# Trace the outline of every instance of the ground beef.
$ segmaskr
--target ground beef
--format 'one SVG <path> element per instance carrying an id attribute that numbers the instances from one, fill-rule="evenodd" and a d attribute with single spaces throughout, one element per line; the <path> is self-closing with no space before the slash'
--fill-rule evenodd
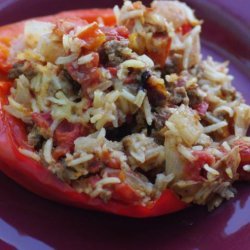
<path id="1" fill-rule="evenodd" d="M 167 90 L 163 79 L 153 75 L 147 73 L 147 71 L 143 73 L 141 78 L 143 89 L 144 87 L 147 91 L 147 95 L 149 99 L 150 104 L 155 107 L 157 106 L 161 106 L 165 104 L 169 96 L 169 94 Z"/>
<path id="2" fill-rule="evenodd" d="M 103 47 L 100 52 L 101 56 L 101 62 L 104 64 L 112 67 L 113 66 L 117 66 L 123 62 L 127 59 L 127 55 L 125 51 L 127 51 L 128 45 L 128 40 L 124 39 L 120 40 L 121 41 L 115 40 L 107 41 L 103 46 Z"/>
<path id="3" fill-rule="evenodd" d="M 221 94 L 222 98 L 228 101 L 232 101 L 236 99 L 236 95 L 237 93 L 234 87 L 228 86 L 222 86 L 221 90 Z"/>
<path id="4" fill-rule="evenodd" d="M 171 94 L 169 98 L 170 105 L 171 104 L 177 105 L 186 104 L 186 106 L 189 102 L 189 99 L 185 88 L 183 87 L 176 87 Z"/>
<path id="5" fill-rule="evenodd" d="M 15 79 L 19 77 L 19 76 L 23 74 L 24 75 L 29 79 L 33 78 L 36 74 L 36 73 L 33 66 L 32 66 L 31 62 L 25 61 L 20 61 L 16 63 L 15 63 L 10 71 L 8 75 L 9 79 Z"/>
<path id="6" fill-rule="evenodd" d="M 187 94 L 189 98 L 190 103 L 188 104 L 192 107 L 196 106 L 201 103 L 203 102 L 204 97 L 202 97 L 199 93 L 197 88 L 193 89 L 187 90 Z"/>
<path id="7" fill-rule="evenodd" d="M 31 127 L 33 128 L 29 128 L 30 130 L 27 137 L 28 141 L 28 144 L 33 147 L 37 150 L 39 151 L 42 147 L 43 143 L 44 143 L 45 139 L 41 134 L 39 129 L 35 127 Z"/>
<path id="8" fill-rule="evenodd" d="M 181 54 L 173 53 L 170 52 L 170 54 L 167 60 L 162 72 L 163 72 L 163 76 L 168 75 L 174 73 L 180 74 L 183 69 L 182 63 L 183 57 Z"/>
<path id="9" fill-rule="evenodd" d="M 169 107 L 167 106 L 163 106 L 165 107 L 160 107 L 156 108 L 156 112 L 154 114 L 155 119 L 154 121 L 154 125 L 157 130 L 159 130 L 165 126 L 165 121 L 170 117 L 172 113 L 169 111 Z"/>

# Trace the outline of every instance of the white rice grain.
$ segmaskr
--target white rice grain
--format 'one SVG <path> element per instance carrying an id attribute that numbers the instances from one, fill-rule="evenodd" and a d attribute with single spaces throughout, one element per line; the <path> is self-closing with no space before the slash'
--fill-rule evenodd
<path id="1" fill-rule="evenodd" d="M 43 154 L 45 161 L 49 164 L 53 163 L 54 161 L 53 157 L 52 156 L 53 141 L 51 137 L 50 139 L 48 139 L 44 145 Z"/>
<path id="2" fill-rule="evenodd" d="M 204 147 L 200 145 L 196 145 L 198 146 L 193 146 L 192 149 L 196 151 L 200 151 L 204 149 Z"/>
<path id="3" fill-rule="evenodd" d="M 152 59 L 146 55 L 140 55 L 142 56 L 138 56 L 137 59 L 143 62 L 147 67 L 152 68 L 154 67 L 154 63 Z"/>
<path id="4" fill-rule="evenodd" d="M 89 54 L 82 56 L 78 59 L 78 65 L 81 65 L 89 63 L 93 60 L 93 53 L 89 53 Z"/>
<path id="5" fill-rule="evenodd" d="M 243 170 L 250 173 L 250 165 L 244 165 L 243 168 Z"/>
<path id="6" fill-rule="evenodd" d="M 53 97 L 49 97 L 46 99 L 52 103 L 60 105 L 66 105 L 67 103 L 68 102 L 64 99 L 60 99 Z"/>
<path id="7" fill-rule="evenodd" d="M 41 160 L 40 156 L 36 153 L 32 151 L 22 148 L 18 148 L 19 152 L 24 155 L 36 161 L 40 161 Z"/>
<path id="8" fill-rule="evenodd" d="M 115 15 L 117 23 L 118 23 L 118 21 L 120 17 L 120 10 L 118 6 L 116 4 L 113 9 L 113 11 Z"/>
<path id="9" fill-rule="evenodd" d="M 151 111 L 151 107 L 147 96 L 146 96 L 143 103 L 143 108 L 146 120 L 148 125 L 151 126 L 153 121 L 153 115 Z"/>
<path id="10" fill-rule="evenodd" d="M 119 178 L 115 177 L 107 177 L 105 178 L 104 178 L 99 181 L 95 184 L 95 190 L 91 193 L 91 197 L 96 197 L 104 191 L 106 191 L 103 188 L 104 185 L 118 184 L 122 182 L 121 181 Z"/>
<path id="11" fill-rule="evenodd" d="M 121 183 L 121 180 L 119 178 L 115 177 L 107 177 L 97 182 L 95 186 L 102 186 L 112 184 L 116 184 Z"/>
<path id="12" fill-rule="evenodd" d="M 67 64 L 72 62 L 78 58 L 78 55 L 73 53 L 74 54 L 72 54 L 68 56 L 62 57 L 58 57 L 55 63 L 58 65 L 62 65 Z"/>
<path id="13" fill-rule="evenodd" d="M 208 118 L 208 120 L 214 123 L 219 123 L 222 121 L 216 117 L 209 112 L 206 112 L 206 118 Z"/>
<path id="14" fill-rule="evenodd" d="M 183 59 L 183 67 L 184 69 L 188 69 L 189 62 L 189 58 L 191 54 L 192 50 L 192 43 L 193 41 L 191 36 L 189 36 L 185 41 L 184 48 L 185 46 L 185 49 Z"/>
<path id="15" fill-rule="evenodd" d="M 221 174 L 216 170 L 208 165 L 209 164 L 204 164 L 203 168 L 208 172 L 211 174 L 217 176 Z"/>
<path id="16" fill-rule="evenodd" d="M 226 168 L 225 173 L 226 171 L 226 173 L 230 179 L 233 179 L 233 173 L 231 168 L 230 167 Z"/>
<path id="17" fill-rule="evenodd" d="M 127 100 L 132 103 L 135 103 L 136 97 L 131 93 L 125 89 L 123 89 L 121 94 L 122 96 L 123 97 Z"/>
<path id="18" fill-rule="evenodd" d="M 50 127 L 50 130 L 52 134 L 53 134 L 58 125 L 60 124 L 61 120 L 58 120 L 54 119 Z"/>
<path id="19" fill-rule="evenodd" d="M 37 104 L 35 99 L 33 97 L 31 100 L 31 107 L 33 112 L 40 112 L 40 110 Z"/>
<path id="20" fill-rule="evenodd" d="M 122 63 L 121 63 L 120 67 L 123 68 L 130 68 L 141 69 L 145 68 L 146 64 L 145 66 L 145 63 L 139 60 L 132 59 L 128 59 L 130 60 L 127 60 Z"/>
<path id="21" fill-rule="evenodd" d="M 87 162 L 92 159 L 93 159 L 94 155 L 92 154 L 90 154 L 82 153 L 80 157 L 73 160 L 69 161 L 67 165 L 71 167 L 76 166 L 83 163 Z"/>
<path id="22" fill-rule="evenodd" d="M 223 105 L 224 106 L 220 106 L 214 109 L 213 113 L 216 115 L 219 115 L 221 113 L 228 113 L 229 117 L 233 117 L 234 113 L 233 109 L 227 106 Z"/>
<path id="23" fill-rule="evenodd" d="M 196 159 L 194 155 L 193 156 L 192 151 L 183 145 L 179 144 L 177 150 L 178 148 L 178 152 L 186 159 L 190 162 L 194 162 Z"/>
<path id="24" fill-rule="evenodd" d="M 229 144 L 227 143 L 229 142 L 224 141 L 222 144 L 223 148 L 228 151 L 231 151 L 231 148 Z"/>
<path id="25" fill-rule="evenodd" d="M 135 99 L 134 104 L 139 107 L 141 107 L 145 98 L 146 94 L 145 92 L 146 91 L 140 90 L 137 95 Z"/>
<path id="26" fill-rule="evenodd" d="M 207 151 L 213 155 L 218 158 L 220 158 L 224 157 L 224 154 L 219 150 L 215 148 L 208 148 L 208 150 Z"/>
<path id="27" fill-rule="evenodd" d="M 177 129 L 174 124 L 175 123 L 169 122 L 171 121 L 166 121 L 165 124 L 168 129 L 175 135 L 177 136 L 179 133 Z"/>
<path id="28" fill-rule="evenodd" d="M 229 124 L 225 121 L 223 121 L 218 123 L 205 127 L 204 128 L 204 133 L 208 134 L 209 133 L 213 132 L 227 126 Z"/>

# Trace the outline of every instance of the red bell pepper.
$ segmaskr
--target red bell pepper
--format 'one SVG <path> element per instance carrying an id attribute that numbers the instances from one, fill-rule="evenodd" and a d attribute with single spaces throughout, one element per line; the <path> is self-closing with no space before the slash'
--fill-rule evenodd
<path id="1" fill-rule="evenodd" d="M 4 49 L 0 55 L 0 162 L 0 170 L 21 185 L 31 191 L 45 198 L 66 204 L 78 207 L 102 211 L 132 217 L 148 217 L 157 216 L 174 212 L 185 208 L 187 205 L 180 200 L 171 190 L 164 191 L 160 198 L 152 202 L 146 206 L 140 205 L 126 204 L 117 200 L 110 200 L 106 203 L 99 198 L 92 198 L 85 194 L 81 194 L 77 192 L 70 186 L 59 179 L 38 162 L 21 154 L 18 150 L 19 147 L 28 148 L 26 144 L 27 137 L 24 124 L 19 120 L 6 113 L 2 107 L 8 102 L 7 97 L 9 93 L 12 83 L 7 80 L 7 72 L 9 66 L 7 62 L 10 42 L 22 32 L 24 22 L 6 26 L 0 28 L 0 44 Z M 64 12 L 58 15 L 39 18 L 39 20 L 53 21 L 57 17 L 80 17 L 90 22 L 95 20 L 101 16 L 105 24 L 110 25 L 115 24 L 115 19 L 112 10 L 108 9 L 104 10 L 95 9 L 93 10 L 85 10 Z M 124 196 L 128 196 L 134 198 L 130 191 L 123 187 L 116 191 L 124 194 Z"/>

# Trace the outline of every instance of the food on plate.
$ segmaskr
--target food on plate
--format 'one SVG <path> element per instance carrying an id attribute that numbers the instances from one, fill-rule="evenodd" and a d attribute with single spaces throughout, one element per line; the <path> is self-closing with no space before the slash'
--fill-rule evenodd
<path id="1" fill-rule="evenodd" d="M 149 8 L 138 2 L 125 1 L 122 8 L 85 10 L 66 12 L 53 16 L 38 18 L 0 28 L 0 103 L 0 159 L 4 164 L 0 166 L 2 171 L 20 184 L 32 191 L 47 198 L 75 206 L 93 209 L 134 217 L 147 217 L 165 214 L 183 209 L 189 204 L 207 205 L 209 209 L 217 208 L 224 199 L 229 199 L 235 196 L 235 190 L 232 185 L 236 180 L 250 180 L 250 138 L 246 136 L 250 121 L 250 109 L 239 92 L 231 85 L 233 78 L 228 72 L 228 62 L 216 62 L 210 57 L 203 59 L 200 50 L 200 35 L 202 22 L 196 18 L 193 11 L 184 3 L 176 1 L 154 1 Z"/>

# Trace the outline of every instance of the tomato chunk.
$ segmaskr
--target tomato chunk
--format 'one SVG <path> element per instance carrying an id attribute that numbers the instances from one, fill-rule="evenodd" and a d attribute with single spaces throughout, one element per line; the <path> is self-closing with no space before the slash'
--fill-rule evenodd
<path id="1" fill-rule="evenodd" d="M 194 151 L 193 154 L 196 158 L 196 159 L 194 162 L 194 163 L 187 164 L 185 168 L 185 173 L 186 179 L 191 180 L 197 181 L 204 180 L 204 178 L 207 176 L 203 176 L 202 169 L 205 164 L 212 165 L 214 164 L 215 160 L 214 156 L 204 151 Z"/>
<path id="2" fill-rule="evenodd" d="M 54 141 L 57 147 L 56 148 L 53 153 L 54 158 L 57 159 L 69 152 L 71 152 L 74 148 L 74 142 L 78 137 L 82 136 L 87 135 L 87 130 L 80 124 L 75 124 L 71 123 L 66 120 L 63 120 L 59 125 L 55 131 L 54 136 Z"/>
<path id="3" fill-rule="evenodd" d="M 127 203 L 133 203 L 140 200 L 141 198 L 128 184 L 124 183 L 120 183 L 120 184 L 115 185 L 115 187 L 112 195 L 113 199 L 121 201 Z"/>
<path id="4" fill-rule="evenodd" d="M 159 44 L 159 48 L 156 50 L 152 47 L 153 48 L 149 47 L 147 52 L 146 50 L 146 54 L 151 58 L 152 58 L 155 63 L 160 65 L 161 67 L 165 65 L 167 58 L 169 54 L 172 42 L 172 40 L 169 36 L 167 39 L 165 35 L 157 34 L 156 33 L 153 37 L 153 43 L 157 45 L 158 44 Z"/>
<path id="5" fill-rule="evenodd" d="M 84 48 L 88 49 L 89 50 L 94 50 L 98 48 L 106 39 L 105 34 L 99 29 L 99 25 L 95 22 L 93 23 L 88 25 L 84 27 L 82 31 L 78 34 L 78 38 L 79 38 L 85 41 L 86 45 L 85 43 Z"/>
<path id="6" fill-rule="evenodd" d="M 106 37 L 106 41 L 115 40 L 120 40 L 126 38 L 130 37 L 129 36 L 129 32 L 127 28 L 123 26 L 119 26 L 115 28 L 111 27 L 103 26 L 105 27 L 101 27 L 101 29 L 105 35 Z"/>
<path id="7" fill-rule="evenodd" d="M 192 26 L 191 24 L 187 23 L 184 24 L 179 28 L 181 33 L 183 34 L 181 35 L 185 35 L 191 31 L 193 27 Z"/>
<path id="8" fill-rule="evenodd" d="M 100 71 L 98 67 L 99 63 L 99 54 L 94 52 L 95 53 L 91 53 L 92 57 L 92 59 L 89 63 L 82 65 L 76 65 L 73 63 L 67 65 L 67 70 L 70 76 L 76 81 L 81 84 L 83 92 L 85 93 L 87 88 L 92 85 L 93 85 L 97 84 L 100 80 L 101 75 Z"/>
<path id="9" fill-rule="evenodd" d="M 43 128 L 48 129 L 51 125 L 53 121 L 52 118 L 51 114 L 49 112 L 43 113 L 36 113 L 36 112 L 32 114 L 32 119 L 37 126 Z"/>

